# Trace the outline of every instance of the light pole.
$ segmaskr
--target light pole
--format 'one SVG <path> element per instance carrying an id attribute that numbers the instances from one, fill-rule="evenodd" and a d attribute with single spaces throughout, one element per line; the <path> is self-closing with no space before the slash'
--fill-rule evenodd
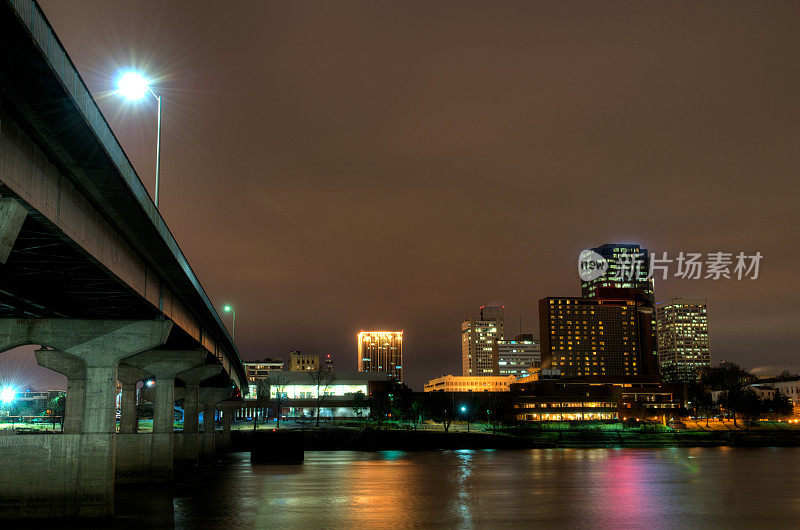
<path id="1" fill-rule="evenodd" d="M 155 195 L 154 202 L 157 210 L 159 205 L 160 171 L 160 151 L 161 129 L 161 97 L 155 93 L 147 79 L 140 74 L 133 71 L 128 71 L 121 75 L 117 82 L 118 90 L 126 99 L 134 101 L 142 99 L 148 92 L 157 100 L 157 135 L 156 158 L 155 191 Z"/>
<path id="2" fill-rule="evenodd" d="M 467 413 L 467 407 L 463 405 L 461 407 L 461 412 L 464 413 L 467 420 L 467 428 L 468 434 L 470 431 L 470 423 L 469 416 Z"/>
<path id="3" fill-rule="evenodd" d="M 222 309 L 226 312 L 231 312 L 233 317 L 232 324 L 231 336 L 234 341 L 235 341 L 235 319 L 236 313 L 235 309 L 231 306 L 229 305 L 225 305 Z"/>

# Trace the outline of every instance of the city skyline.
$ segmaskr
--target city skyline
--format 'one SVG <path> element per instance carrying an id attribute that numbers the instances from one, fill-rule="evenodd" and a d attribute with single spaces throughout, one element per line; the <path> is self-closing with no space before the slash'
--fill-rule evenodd
<path id="1" fill-rule="evenodd" d="M 793 133 L 799 115 L 797 57 L 800 41 L 791 23 L 797 11 L 782 5 L 759 12 L 755 26 L 753 5 L 729 3 L 724 11 L 697 5 L 691 19 L 665 7 L 645 6 L 618 22 L 590 3 L 563 8 L 499 7 L 440 6 L 409 7 L 321 6 L 313 24 L 302 6 L 250 6 L 249 16 L 221 12 L 212 33 L 207 15 L 164 3 L 86 2 L 76 6 L 45 0 L 42 6 L 147 187 L 153 193 L 155 117 L 129 108 L 109 95 L 117 69 L 132 62 L 152 69 L 164 96 L 161 211 L 217 308 L 231 302 L 237 309 L 236 342 L 245 360 L 293 350 L 336 353 L 339 366 L 356 366 L 351 334 L 361 328 L 409 330 L 405 379 L 417 389 L 432 375 L 460 372 L 458 322 L 486 302 L 505 304 L 512 334 L 521 313 L 526 333 L 538 329 L 537 302 L 544 296 L 579 296 L 580 288 L 574 265 L 580 250 L 615 241 L 635 242 L 652 252 L 761 252 L 765 258 L 757 281 L 656 280 L 656 301 L 674 296 L 707 298 L 714 315 L 711 356 L 748 366 L 797 369 L 794 290 L 784 286 L 798 257 L 785 232 L 797 225 L 791 198 L 799 194 Z M 383 237 L 392 250 L 355 259 Z M 491 252 L 476 252 L 461 236 L 491 243 Z M 246 68 L 231 63 L 228 44 L 236 47 Z M 239 46 L 243 34 L 261 35 L 258 41 Z M 410 48 L 405 29 L 418 31 Z M 488 37 L 474 43 L 476 26 Z M 87 26 L 109 28 L 103 32 L 85 32 Z"/>

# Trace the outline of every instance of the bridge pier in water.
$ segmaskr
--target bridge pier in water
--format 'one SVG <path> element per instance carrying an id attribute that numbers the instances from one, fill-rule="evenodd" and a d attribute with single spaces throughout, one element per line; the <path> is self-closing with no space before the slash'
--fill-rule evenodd
<path id="1" fill-rule="evenodd" d="M 231 397 L 232 391 L 230 387 L 221 388 L 209 387 L 200 387 L 199 397 L 204 406 L 203 421 L 203 433 L 200 439 L 200 446 L 199 453 L 202 458 L 212 458 L 215 454 L 217 445 L 215 431 L 215 411 L 218 405 Z"/>
<path id="2" fill-rule="evenodd" d="M 243 402 L 241 401 L 226 400 L 217 404 L 217 409 L 221 411 L 223 424 L 221 434 L 216 441 L 216 450 L 222 452 L 228 451 L 232 447 L 231 434 L 231 424 L 236 410 L 242 407 Z"/>
<path id="3" fill-rule="evenodd" d="M 181 373 L 176 377 L 185 382 L 184 413 L 183 433 L 176 434 L 176 446 L 180 446 L 180 450 L 176 452 L 174 461 L 176 466 L 185 467 L 197 467 L 200 447 L 199 418 L 200 390 L 200 382 L 219 374 L 222 370 L 222 366 L 210 365 L 197 367 Z"/>
<path id="4" fill-rule="evenodd" d="M 40 365 L 64 374 L 73 381 L 73 389 L 83 388 L 83 392 L 76 392 L 66 403 L 64 435 L 30 434 L 22 436 L 0 436 L 0 460 L 3 464 L 0 486 L 0 517 L 88 517 L 107 516 L 113 513 L 115 465 L 115 422 L 117 367 L 122 358 L 159 346 L 166 341 L 172 325 L 170 321 L 123 321 L 56 319 L 0 319 L 0 351 L 27 344 L 36 344 L 56 348 L 37 351 L 37 361 Z"/>
<path id="5" fill-rule="evenodd" d="M 203 351 L 163 350 L 150 350 L 125 359 L 123 364 L 155 377 L 155 386 L 149 390 L 154 406 L 153 429 L 151 433 L 122 433 L 122 424 L 125 420 L 123 415 L 117 442 L 116 478 L 122 483 L 139 482 L 170 482 L 173 477 L 175 446 L 174 422 L 175 378 L 179 374 L 202 366 L 207 354 Z M 134 409 L 134 418 L 129 421 L 137 422 Z"/>

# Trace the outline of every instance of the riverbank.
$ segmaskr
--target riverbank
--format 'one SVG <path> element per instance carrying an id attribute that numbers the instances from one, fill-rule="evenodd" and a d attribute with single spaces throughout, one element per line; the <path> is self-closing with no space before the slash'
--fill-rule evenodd
<path id="1" fill-rule="evenodd" d="M 575 447 L 597 448 L 602 447 L 705 447 L 726 446 L 749 447 L 784 446 L 800 446 L 800 430 L 705 431 L 683 430 L 673 430 L 658 432 L 615 430 L 606 431 L 581 429 L 555 431 L 551 430 L 522 429 L 504 433 L 422 431 L 387 429 L 330 427 L 284 430 L 279 433 L 292 432 L 303 434 L 305 451 L 351 450 L 360 451 L 405 450 L 411 451 L 447 449 L 513 449 Z M 259 431 L 254 439 L 253 431 L 233 431 L 234 450 L 251 450 L 255 444 L 270 444 L 270 432 Z"/>

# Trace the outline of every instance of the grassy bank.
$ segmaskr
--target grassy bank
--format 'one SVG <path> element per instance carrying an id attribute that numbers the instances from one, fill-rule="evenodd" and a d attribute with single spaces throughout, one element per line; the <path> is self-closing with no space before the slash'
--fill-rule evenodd
<path id="1" fill-rule="evenodd" d="M 509 449 L 575 447 L 682 447 L 745 446 L 800 446 L 800 430 L 710 431 L 655 429 L 601 429 L 575 428 L 571 429 L 537 428 L 508 429 L 498 433 L 423 431 L 363 428 L 327 427 L 303 429 L 306 450 L 348 450 L 367 451 L 390 450 L 483 449 Z M 251 431 L 233 432 L 233 442 L 236 449 L 245 450 L 252 448 L 253 438 Z M 258 443 L 269 443 L 269 437 L 265 437 Z"/>

